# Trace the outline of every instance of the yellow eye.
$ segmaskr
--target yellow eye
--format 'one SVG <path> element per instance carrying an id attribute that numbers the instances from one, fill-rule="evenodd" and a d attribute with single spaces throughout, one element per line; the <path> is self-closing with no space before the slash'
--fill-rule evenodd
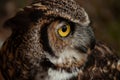
<path id="1" fill-rule="evenodd" d="M 69 24 L 65 24 L 67 25 L 63 25 L 60 29 L 59 27 L 58 32 L 61 37 L 65 37 L 68 36 L 71 31 L 70 25 Z"/>

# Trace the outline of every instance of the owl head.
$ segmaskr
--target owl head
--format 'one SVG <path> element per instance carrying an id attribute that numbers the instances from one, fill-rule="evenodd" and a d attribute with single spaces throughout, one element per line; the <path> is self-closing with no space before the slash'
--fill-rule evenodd
<path id="1" fill-rule="evenodd" d="M 90 21 L 87 14 L 84 9 L 77 4 L 76 3 L 74 0 L 38 0 L 40 1 L 34 3 L 30 6 L 25 7 L 25 8 L 17 13 L 16 16 L 6 22 L 6 25 L 11 27 L 13 32 L 10 38 L 13 41 L 10 44 L 14 46 L 16 49 L 15 53 L 19 53 L 20 54 L 17 56 L 21 55 L 29 59 L 31 63 L 35 62 L 34 58 L 35 59 L 41 60 L 41 56 L 43 56 L 43 55 L 53 64 L 58 67 L 63 68 L 78 67 L 82 65 L 87 59 L 88 51 L 94 48 L 95 41 L 94 34 L 90 26 Z M 12 44 L 13 42 L 15 45 Z"/>

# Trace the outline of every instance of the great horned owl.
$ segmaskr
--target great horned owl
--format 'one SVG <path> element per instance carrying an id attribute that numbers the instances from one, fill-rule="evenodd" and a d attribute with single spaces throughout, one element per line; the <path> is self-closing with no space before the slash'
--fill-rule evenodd
<path id="1" fill-rule="evenodd" d="M 38 0 L 40 1 L 34 3 L 20 11 L 11 19 L 6 22 L 5 26 L 11 27 L 12 31 L 12 32 L 11 36 L 7 39 L 1 49 L 0 54 L 0 68 L 3 76 L 5 80 L 79 80 L 114 80 L 119 80 L 120 76 L 120 61 L 118 57 L 107 47 L 102 43 L 96 43 L 93 31 L 91 27 L 90 26 L 90 21 L 88 16 L 84 9 L 78 5 L 76 3 L 74 0 Z"/>

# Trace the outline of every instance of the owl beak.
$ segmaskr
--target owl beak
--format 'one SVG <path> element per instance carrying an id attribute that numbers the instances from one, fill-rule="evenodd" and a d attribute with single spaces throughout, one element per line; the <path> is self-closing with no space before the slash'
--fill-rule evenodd
<path id="1" fill-rule="evenodd" d="M 91 50 L 94 49 L 94 48 L 96 44 L 96 39 L 94 38 L 92 38 L 90 44 L 90 48 Z"/>
<path id="2" fill-rule="evenodd" d="M 89 53 L 87 52 L 93 49 L 94 49 L 96 42 L 95 38 L 93 38 L 92 40 L 91 38 L 90 45 L 88 46 L 82 46 L 84 45 L 79 46 L 75 46 L 75 49 L 81 52 L 87 54 L 85 53 Z"/>
<path id="3" fill-rule="evenodd" d="M 88 49 L 87 47 L 83 46 L 77 47 L 77 46 L 74 48 L 80 52 L 85 53 L 87 53 Z"/>

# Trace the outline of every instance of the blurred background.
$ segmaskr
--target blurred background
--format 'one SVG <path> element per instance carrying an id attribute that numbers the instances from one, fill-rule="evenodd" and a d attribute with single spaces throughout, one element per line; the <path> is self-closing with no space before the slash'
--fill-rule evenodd
<path id="1" fill-rule="evenodd" d="M 115 49 L 118 54 L 120 55 L 120 0 L 77 0 L 82 7 L 84 7 L 87 12 L 88 12 L 89 16 L 92 21 L 92 26 L 94 30 L 97 40 L 103 41 L 107 43 L 108 45 L 109 46 L 110 46 Z"/>
<path id="2" fill-rule="evenodd" d="M 85 9 L 89 15 L 91 20 L 92 20 L 92 26 L 94 30 L 96 38 L 98 39 L 96 40 L 100 40 L 105 42 L 109 45 L 113 47 L 120 56 L 120 0 L 76 0 L 81 6 L 85 8 Z M 11 32 L 10 29 L 7 29 L 3 27 L 4 22 L 8 19 L 14 16 L 16 13 L 18 11 L 25 6 L 31 4 L 32 1 L 35 1 L 33 0 L 0 0 L 0 46 L 1 46 L 3 42 L 7 39 Z M 2 80 L 1 77 L 0 75 L 0 80 Z"/>
<path id="3" fill-rule="evenodd" d="M 120 52 L 120 48 L 119 50 L 120 46 L 120 0 L 76 0 L 81 6 L 85 8 L 85 9 L 89 15 L 91 20 L 92 20 L 92 26 L 95 32 L 95 33 L 97 40 L 100 40 L 105 42 L 109 45 L 113 47 L 119 54 Z M 2 45 L 2 44 L 6 38 L 10 35 L 11 31 L 8 29 L 3 28 L 3 25 L 6 20 L 14 16 L 17 11 L 19 11 L 20 8 L 22 8 L 27 5 L 31 4 L 32 1 L 35 1 L 33 0 L 0 0 L 0 45 Z"/>

